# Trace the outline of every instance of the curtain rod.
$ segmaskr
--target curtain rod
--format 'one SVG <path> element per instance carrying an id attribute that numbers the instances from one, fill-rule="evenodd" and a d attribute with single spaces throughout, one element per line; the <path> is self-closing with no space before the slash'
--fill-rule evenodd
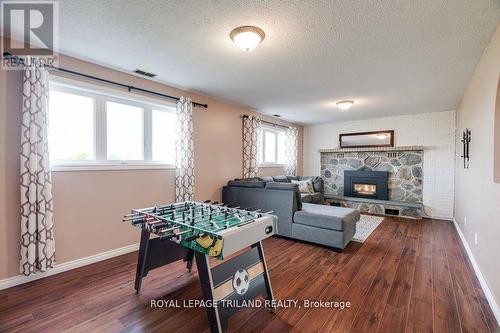
<path id="1" fill-rule="evenodd" d="M 292 127 L 284 125 L 283 125 L 275 123 L 261 119 L 261 122 L 268 124 L 274 127 L 279 127 L 287 129 Z M 241 118 L 246 118 L 251 117 L 248 115 L 245 115 L 241 116 Z"/>
<path id="2" fill-rule="evenodd" d="M 82 73 L 67 69 L 50 65 L 45 65 L 46 68 L 50 70 L 54 70 L 75 75 L 102 82 L 125 88 L 130 92 L 133 90 L 150 94 L 178 101 L 181 99 L 178 97 L 169 95 L 146 89 L 140 88 L 122 83 L 87 74 Z M 13 59 L 20 62 L 24 61 L 19 57 L 9 53 L 4 53 L 2 57 L 9 59 Z M 208 108 L 208 105 L 203 103 L 193 102 L 193 106 L 197 107 Z"/>

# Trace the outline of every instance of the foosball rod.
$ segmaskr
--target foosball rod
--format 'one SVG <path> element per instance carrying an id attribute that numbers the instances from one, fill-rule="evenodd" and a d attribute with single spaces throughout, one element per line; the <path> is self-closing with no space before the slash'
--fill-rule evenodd
<path id="1" fill-rule="evenodd" d="M 179 224 L 180 226 L 185 227 L 189 229 L 192 229 L 192 232 L 199 231 L 197 232 L 202 232 L 206 233 L 211 234 L 215 237 L 219 237 L 218 235 L 214 233 L 200 228 L 196 226 L 192 226 L 192 225 L 177 221 L 165 221 L 167 222 L 171 222 L 175 224 Z"/>
<path id="2" fill-rule="evenodd" d="M 224 219 L 220 221 L 214 221 L 214 220 L 197 223 L 198 226 L 205 226 L 209 223 L 212 223 L 216 228 L 221 229 L 226 229 L 224 228 L 225 226 L 226 228 L 229 221 L 236 218 L 237 219 L 240 221 L 237 225 L 243 222 L 249 222 L 254 220 L 257 218 L 252 216 L 251 218 L 245 220 L 243 217 L 243 220 L 242 220 L 236 216 L 232 215 L 231 217 L 223 217 Z M 221 226 L 219 225 L 224 223 L 224 227 Z"/>
<path id="3" fill-rule="evenodd" d="M 149 224 L 147 225 L 153 227 L 159 227 L 155 225 L 158 224 L 162 223 L 169 224 L 170 224 L 174 222 L 179 222 L 179 220 L 175 220 L 175 216 L 173 216 L 173 220 L 171 220 L 161 215 L 153 215 L 154 213 L 150 215 L 147 215 L 147 213 L 141 213 L 143 214 L 136 217 L 134 217 L 124 218 L 123 221 L 132 221 L 133 224 L 145 223 Z M 184 220 L 180 220 L 182 221 L 186 220 L 185 218 Z"/>
<path id="4" fill-rule="evenodd" d="M 209 216 L 216 215 L 225 218 L 221 221 L 215 221 L 211 219 L 207 220 L 204 216 L 201 221 L 198 221 L 194 223 L 199 226 L 201 225 L 205 225 L 209 223 L 214 223 L 217 228 L 221 227 L 217 224 L 224 223 L 225 223 L 234 218 L 238 218 L 237 216 L 233 215 L 234 216 L 228 218 L 225 214 L 225 212 L 218 211 L 220 212 L 210 213 Z M 251 216 L 253 217 L 247 220 L 243 220 L 242 222 L 249 222 L 258 217 L 259 217 L 257 213 L 257 216 Z M 231 212 L 231 214 L 236 214 L 241 211 L 236 209 L 236 212 Z M 261 208 L 253 211 L 251 212 L 261 212 Z M 270 211 L 265 213 L 260 213 L 263 214 L 269 214 L 273 212 L 274 211 Z M 183 219 L 182 222 L 187 221 L 189 221 L 189 219 Z M 249 212 L 247 212 L 248 216 Z"/>
<path id="5" fill-rule="evenodd" d="M 208 222 L 209 220 L 210 222 L 211 217 L 216 216 L 220 216 L 222 217 L 226 212 L 227 211 L 223 211 L 217 210 L 209 213 L 205 213 L 202 211 L 198 211 L 198 217 L 201 217 L 202 219 L 195 222 L 197 224 L 198 224 L 206 220 L 206 218 L 209 218 Z M 173 222 L 189 222 L 194 220 L 192 219 L 196 219 L 196 216 L 189 216 L 182 219 L 178 219 L 174 216 L 173 215 L 171 221 L 168 217 L 161 215 L 157 218 L 166 219 Z M 238 210 L 234 211 L 229 213 L 234 214 L 238 212 Z M 169 214 L 165 214 L 163 215 L 167 215 Z"/>
<path id="6" fill-rule="evenodd" d="M 228 217 L 225 213 L 226 212 L 216 212 L 209 214 L 208 219 L 207 221 L 207 217 L 203 217 L 202 219 L 195 222 L 195 225 L 200 226 L 210 224 L 215 225 L 215 227 L 219 228 L 221 227 L 217 224 L 225 223 L 234 218 L 238 218 L 238 217 L 234 215 L 239 213 L 231 212 L 232 216 Z M 215 216 L 215 217 L 219 217 L 223 218 L 223 220 L 215 221 L 215 220 L 211 218 Z M 182 220 L 183 222 L 187 220 Z"/>
<path id="7" fill-rule="evenodd" d="M 178 233 L 173 233 L 170 235 L 160 235 L 160 240 L 166 240 L 170 239 L 174 237 L 179 237 L 179 236 L 188 232 L 190 231 L 182 231 Z"/>
<path id="8" fill-rule="evenodd" d="M 167 207 L 171 207 L 171 210 L 176 209 L 182 208 L 186 208 L 190 206 L 199 206 L 194 202 L 183 202 L 185 203 L 181 203 L 162 205 L 145 208 L 131 210 L 134 212 L 133 213 L 125 215 L 127 217 L 143 213 L 151 213 L 156 209 L 163 209 Z"/>
<path id="9" fill-rule="evenodd" d="M 212 209 L 211 205 L 206 205 L 201 204 L 197 205 L 193 205 L 185 207 L 179 207 L 171 209 L 166 210 L 158 209 L 161 211 L 157 212 L 150 212 L 148 213 L 153 214 L 166 215 L 176 213 L 183 213 L 192 212 L 194 207 L 194 211 L 196 214 L 196 210 L 199 209 L 200 210 L 197 210 L 202 212 L 203 208 L 208 208 Z M 167 207 L 169 206 L 164 206 Z"/>
<path id="10" fill-rule="evenodd" d="M 185 209 L 192 207 L 201 207 L 220 206 L 225 204 L 216 201 L 212 203 L 209 199 L 203 203 L 199 203 L 190 201 L 188 201 L 181 203 L 162 205 L 145 208 L 134 210 L 132 210 L 136 212 L 129 214 L 125 215 L 125 217 L 130 217 L 135 215 L 139 215 L 142 213 L 153 213 L 154 210 L 165 210 L 165 208 L 170 208 L 166 211 L 171 211 L 184 208 Z"/>
<path id="11" fill-rule="evenodd" d="M 142 213 L 135 216 L 124 216 L 123 221 L 129 221 L 139 219 L 143 219 L 147 218 L 151 219 L 154 217 L 151 215 L 147 215 L 144 213 Z"/>

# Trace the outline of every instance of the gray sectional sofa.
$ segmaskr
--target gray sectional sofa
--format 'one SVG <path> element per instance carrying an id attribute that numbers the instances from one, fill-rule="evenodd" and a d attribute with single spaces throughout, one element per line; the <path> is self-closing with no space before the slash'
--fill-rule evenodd
<path id="1" fill-rule="evenodd" d="M 245 208 L 260 208 L 263 212 L 272 211 L 278 218 L 278 235 L 328 246 L 338 251 L 344 249 L 354 235 L 356 228 L 356 223 L 360 217 L 359 211 L 351 209 L 310 203 L 303 203 L 301 195 L 298 189 L 298 185 L 285 182 L 268 181 L 256 179 L 229 181 L 227 185 L 223 187 L 222 199 L 225 204 Z"/>

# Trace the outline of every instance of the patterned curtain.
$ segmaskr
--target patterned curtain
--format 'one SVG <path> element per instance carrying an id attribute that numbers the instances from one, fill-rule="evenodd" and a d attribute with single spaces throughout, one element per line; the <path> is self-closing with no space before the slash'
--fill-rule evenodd
<path id="1" fill-rule="evenodd" d="M 298 129 L 295 127 L 289 127 L 286 132 L 286 138 L 285 161 L 285 165 L 284 170 L 286 175 L 297 176 L 297 166 L 298 144 Z"/>
<path id="2" fill-rule="evenodd" d="M 192 119 L 193 105 L 190 97 L 181 97 L 177 104 L 177 115 L 176 138 L 176 201 L 178 202 L 194 200 L 195 186 L 194 161 L 193 121 Z"/>
<path id="3" fill-rule="evenodd" d="M 55 266 L 55 249 L 53 215 L 52 185 L 49 161 L 47 132 L 48 118 L 47 112 L 48 106 L 48 74 L 46 69 L 38 65 L 36 61 L 26 61 L 32 64 L 24 69 L 23 82 L 23 95 L 20 164 L 21 218 L 21 246 L 20 273 L 28 275 L 38 272 L 43 272 Z"/>
<path id="4" fill-rule="evenodd" d="M 244 115 L 243 118 L 243 178 L 247 178 L 256 177 L 258 174 L 258 159 L 260 143 L 261 123 L 261 119 L 254 116 L 248 116 Z"/>

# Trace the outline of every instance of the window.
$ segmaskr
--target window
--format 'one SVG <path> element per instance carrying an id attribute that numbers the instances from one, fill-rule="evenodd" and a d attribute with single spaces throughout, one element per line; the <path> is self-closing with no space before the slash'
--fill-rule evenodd
<path id="1" fill-rule="evenodd" d="M 144 115 L 144 109 L 140 107 L 108 101 L 106 105 L 107 144 L 107 159 L 121 161 L 125 160 L 132 161 L 144 160 L 144 125 L 143 121 Z"/>
<path id="2" fill-rule="evenodd" d="M 261 139 L 260 164 L 284 164 L 285 160 L 285 142 L 286 138 L 285 131 L 281 129 L 273 127 L 262 126 Z"/>
<path id="3" fill-rule="evenodd" d="M 175 164 L 175 128 L 176 118 L 174 106 L 160 104 L 151 98 L 135 97 L 108 88 L 60 79 L 50 81 L 49 114 L 49 145 L 51 164 L 55 169 L 68 167 L 77 169 L 108 168 L 134 168 L 171 165 Z"/>
<path id="4" fill-rule="evenodd" d="M 175 127 L 176 115 L 171 112 L 168 112 L 164 110 L 153 110 L 152 112 L 153 121 L 152 122 L 153 126 L 152 131 L 152 157 L 154 161 L 165 161 L 169 164 L 175 164 Z"/>
<path id="5" fill-rule="evenodd" d="M 49 144 L 51 158 L 57 160 L 91 160 L 95 159 L 95 144 L 94 135 L 95 131 L 94 122 L 95 115 L 94 111 L 95 107 L 95 100 L 91 97 L 75 94 L 53 91 L 50 96 L 49 104 L 50 116 Z M 78 124 L 78 126 L 68 126 L 68 124 Z"/>

